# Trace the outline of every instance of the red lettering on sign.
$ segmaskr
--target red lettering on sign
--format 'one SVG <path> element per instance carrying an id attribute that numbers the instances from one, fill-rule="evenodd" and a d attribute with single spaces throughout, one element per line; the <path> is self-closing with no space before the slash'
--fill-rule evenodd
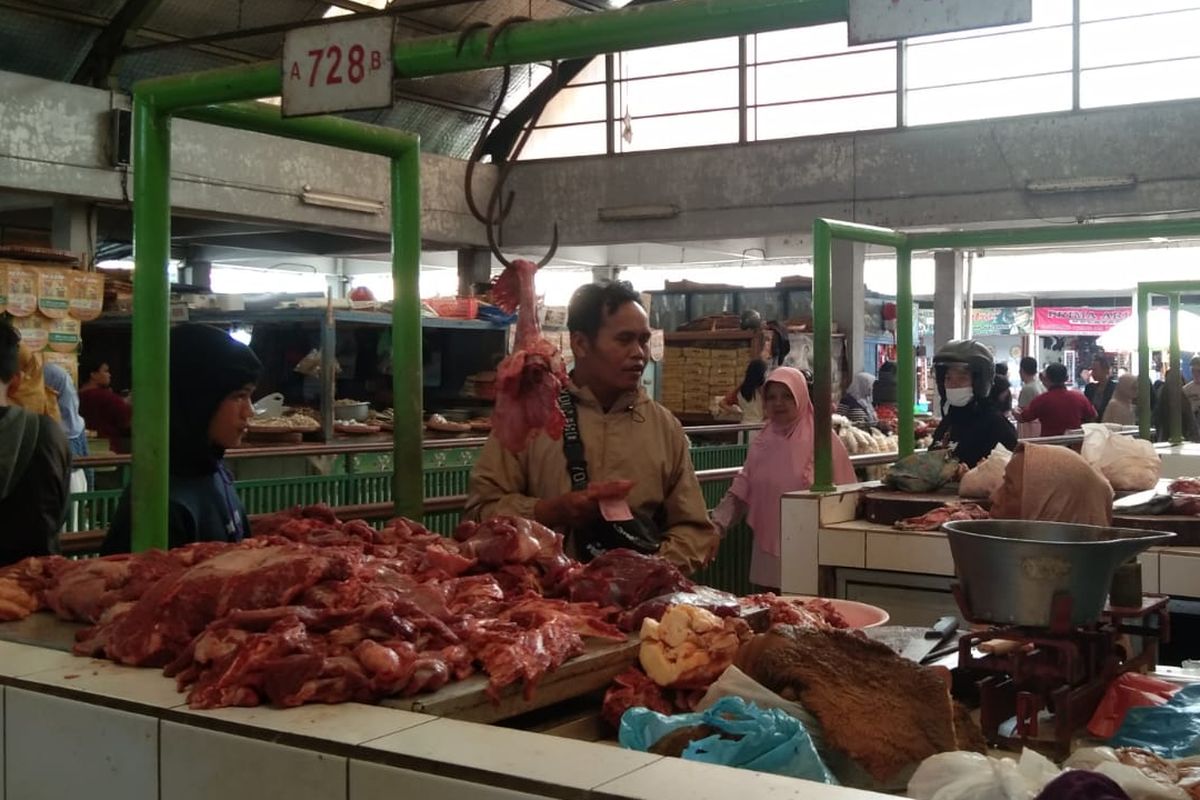
<path id="1" fill-rule="evenodd" d="M 341 64 L 342 56 L 342 49 L 336 45 L 330 45 L 326 50 L 326 55 L 334 60 L 327 74 L 326 81 L 327 85 L 341 84 L 343 80 L 337 72 Z"/>
<path id="2" fill-rule="evenodd" d="M 364 68 L 364 62 L 365 52 L 363 46 L 356 44 L 350 48 L 348 58 L 349 65 L 347 71 L 347 76 L 350 81 L 355 84 L 359 83 L 363 78 L 365 73 Z"/>
<path id="3" fill-rule="evenodd" d="M 291 68 L 289 75 L 289 79 L 299 79 L 302 77 L 299 66 L 297 62 L 293 62 Z"/>
<path id="4" fill-rule="evenodd" d="M 382 55 L 379 50 L 374 50 L 371 52 L 370 65 L 370 69 L 373 71 L 380 69 L 382 66 Z"/>
<path id="5" fill-rule="evenodd" d="M 315 86 L 315 81 L 318 69 L 324 54 L 324 49 L 314 49 L 309 51 L 309 55 L 313 60 L 312 66 L 308 83 L 310 87 Z"/>

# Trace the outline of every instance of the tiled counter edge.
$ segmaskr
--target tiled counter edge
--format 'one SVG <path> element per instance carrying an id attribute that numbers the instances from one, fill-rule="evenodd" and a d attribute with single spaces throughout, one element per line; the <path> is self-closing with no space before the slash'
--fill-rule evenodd
<path id="1" fill-rule="evenodd" d="M 293 800 L 391 800 L 396 797 L 434 797 L 449 800 L 515 800 L 539 797 L 592 800 L 660 800 L 665 795 L 717 800 L 736 790 L 740 795 L 844 800 L 879 796 L 751 772 L 704 765 L 592 743 L 360 704 L 312 705 L 292 709 L 242 708 L 190 711 L 172 681 L 151 669 L 130 668 L 36 647 L 0 642 L 0 749 L 0 800 L 37 800 L 84 795 L 102 800 L 255 800 L 278 797 Z"/>

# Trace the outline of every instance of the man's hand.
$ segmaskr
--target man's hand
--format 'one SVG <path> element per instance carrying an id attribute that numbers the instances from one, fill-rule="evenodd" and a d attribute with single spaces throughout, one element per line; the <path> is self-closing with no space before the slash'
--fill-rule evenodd
<path id="1" fill-rule="evenodd" d="M 537 521 L 548 527 L 571 527 L 583 525 L 599 517 L 599 500 L 625 499 L 633 485 L 632 481 L 620 480 L 591 484 L 586 490 L 572 491 L 554 498 L 539 500 L 534 509 L 534 516 Z"/>

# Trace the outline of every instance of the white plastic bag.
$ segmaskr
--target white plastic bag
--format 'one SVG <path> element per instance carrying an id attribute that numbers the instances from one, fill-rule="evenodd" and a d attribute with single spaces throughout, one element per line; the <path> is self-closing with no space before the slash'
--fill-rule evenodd
<path id="1" fill-rule="evenodd" d="M 1090 464 L 1096 468 L 1108 479 L 1115 491 L 1139 491 L 1151 489 L 1156 486 L 1161 474 L 1161 462 L 1151 443 L 1145 440 L 1117 435 L 1107 425 L 1091 423 L 1083 425 L 1084 439 L 1081 449 L 1081 456 Z"/>
<path id="2" fill-rule="evenodd" d="M 1027 749 L 1022 752 L 1019 763 L 1007 758 L 998 759 L 971 752 L 946 752 L 929 757 L 920 765 L 908 784 L 907 796 L 916 800 L 1033 800 L 1047 783 L 1059 775 L 1060 771 L 1052 762 L 1034 751 Z"/>
<path id="3" fill-rule="evenodd" d="M 1003 484 L 1005 472 L 1013 454 L 1002 444 L 997 444 L 991 453 L 965 474 L 959 484 L 959 495 L 965 497 L 990 497 L 993 492 Z"/>

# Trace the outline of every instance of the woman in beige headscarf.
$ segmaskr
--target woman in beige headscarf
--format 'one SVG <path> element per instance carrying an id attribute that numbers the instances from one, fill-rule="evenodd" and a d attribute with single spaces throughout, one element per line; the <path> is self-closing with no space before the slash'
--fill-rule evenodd
<path id="1" fill-rule="evenodd" d="M 60 413 L 57 401 L 57 394 L 46 387 L 40 357 L 22 343 L 19 347 L 19 366 L 21 378 L 16 388 L 9 391 L 9 401 L 33 413 L 48 416 L 56 421 L 60 421 Z"/>
<path id="2" fill-rule="evenodd" d="M 991 516 L 995 519 L 1011 519 L 1049 521 L 1107 526 L 1112 522 L 1113 491 L 1107 479 L 1074 451 L 1062 446 L 1021 443 L 1017 448 L 1005 472 L 1004 482 L 992 495 Z"/>
<path id="3" fill-rule="evenodd" d="M 1137 396 L 1137 379 L 1131 374 L 1127 373 L 1120 376 L 1114 388 L 1112 396 L 1105 409 L 1102 422 L 1123 425 L 1136 425 L 1134 406 Z"/>

